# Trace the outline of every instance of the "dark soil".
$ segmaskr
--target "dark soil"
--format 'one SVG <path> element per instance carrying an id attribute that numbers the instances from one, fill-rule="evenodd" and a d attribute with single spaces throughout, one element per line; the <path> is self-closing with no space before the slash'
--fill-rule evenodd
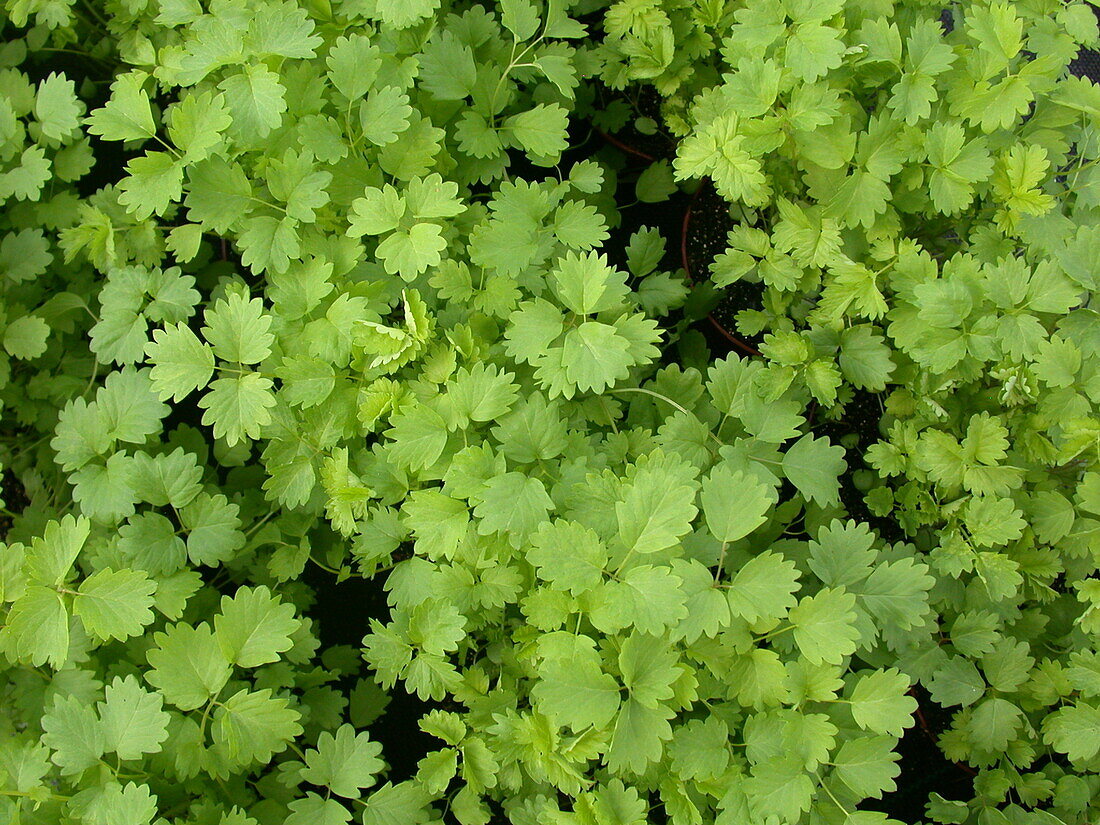
<path id="1" fill-rule="evenodd" d="M 853 478 L 854 471 L 866 468 L 862 453 L 880 437 L 879 423 L 884 411 L 882 393 L 875 393 L 865 390 L 856 390 L 846 405 L 841 419 L 815 421 L 811 413 L 811 424 L 814 435 L 828 437 L 832 443 L 845 446 L 848 471 L 841 475 L 840 498 L 849 516 L 868 525 L 877 531 L 884 540 L 894 542 L 904 540 L 904 534 L 895 519 L 876 515 L 869 510 L 864 500 L 864 493 L 856 487 Z"/>
<path id="2" fill-rule="evenodd" d="M 677 143 L 664 127 L 660 107 L 661 97 L 653 86 L 647 85 L 624 91 L 612 90 L 598 82 L 594 90 L 598 108 L 606 107 L 610 101 L 624 100 L 635 114 L 621 129 L 611 131 L 597 128 L 598 134 L 605 140 L 631 156 L 647 163 L 662 159 L 670 160 L 675 157 Z M 658 124 L 657 130 L 650 135 L 637 130 L 635 122 L 637 116 L 650 118 Z"/>
<path id="3" fill-rule="evenodd" d="M 700 285 L 709 283 L 709 267 L 716 257 L 727 249 L 727 235 L 734 226 L 728 205 L 708 181 L 704 181 L 684 215 L 681 242 L 682 265 L 693 282 Z M 763 336 L 744 336 L 737 331 L 736 316 L 742 309 L 762 309 L 763 284 L 741 280 L 717 290 L 718 302 L 710 313 L 710 322 L 724 344 L 723 351 L 728 351 L 732 346 L 743 353 L 755 354 Z"/>
<path id="4" fill-rule="evenodd" d="M 23 485 L 10 468 L 5 468 L 0 475 L 0 498 L 3 502 L 6 512 L 0 513 L 0 541 L 4 540 L 12 527 L 14 520 L 10 514 L 19 514 L 31 503 Z"/>
<path id="5" fill-rule="evenodd" d="M 317 623 L 322 650 L 339 645 L 361 648 L 363 638 L 369 631 L 371 618 L 384 623 L 389 620 L 390 612 L 383 586 L 387 574 L 380 574 L 371 579 L 353 576 L 338 584 L 334 576 L 310 563 L 305 569 L 302 578 L 316 593 L 316 602 L 309 614 Z M 389 690 L 390 701 L 384 713 L 370 725 L 370 737 L 382 744 L 382 756 L 391 767 L 386 779 L 395 783 L 408 779 L 415 775 L 418 761 L 440 744 L 417 726 L 420 718 L 439 704 L 422 701 L 399 684 Z M 351 690 L 357 678 L 347 678 L 340 687 Z"/>

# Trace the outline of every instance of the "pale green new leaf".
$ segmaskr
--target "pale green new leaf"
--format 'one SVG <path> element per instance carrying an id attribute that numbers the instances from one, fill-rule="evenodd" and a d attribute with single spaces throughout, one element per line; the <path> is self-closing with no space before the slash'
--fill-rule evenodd
<path id="1" fill-rule="evenodd" d="M 567 139 L 568 111 L 561 106 L 556 104 L 539 104 L 521 113 L 508 117 L 504 124 L 517 144 L 529 154 L 538 158 L 555 158 L 568 146 Z"/>
<path id="2" fill-rule="evenodd" d="M 532 689 L 531 695 L 541 712 L 558 722 L 579 732 L 590 726 L 605 728 L 614 717 L 620 705 L 619 686 L 614 679 L 603 671 L 600 657 L 589 640 L 580 637 L 568 658 L 552 658 L 539 666 L 539 679 Z"/>
<path id="3" fill-rule="evenodd" d="M 242 364 L 256 364 L 268 357 L 274 337 L 270 332 L 271 317 L 265 313 L 262 299 L 254 298 L 250 300 L 238 292 L 234 292 L 226 298 L 215 303 L 204 315 L 205 325 L 202 330 L 203 335 L 212 347 L 215 355 L 221 359 Z"/>
<path id="4" fill-rule="evenodd" d="M 534 531 L 546 518 L 554 504 L 548 495 L 541 480 L 527 476 L 519 472 L 511 472 L 489 479 L 478 496 L 480 500 L 473 510 L 479 520 L 478 531 L 482 536 L 496 532 L 506 535 L 510 543 L 515 547 L 523 546 Z"/>

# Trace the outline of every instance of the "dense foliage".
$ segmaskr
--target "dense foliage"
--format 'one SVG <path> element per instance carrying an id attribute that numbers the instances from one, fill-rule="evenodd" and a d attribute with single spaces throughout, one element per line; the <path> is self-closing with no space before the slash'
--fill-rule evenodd
<path id="1" fill-rule="evenodd" d="M 969 799 L 933 797 L 910 817 L 955 825 L 1084 825 L 1100 813 L 1100 469 L 1100 331 L 1095 312 L 1100 88 L 1066 71 L 1078 48 L 1100 40 L 1090 7 L 1044 0 L 957 4 L 945 26 L 939 5 L 920 2 L 502 0 L 497 4 L 432 0 L 79 0 L 7 0 L 0 60 L 0 390 L 5 504 L 0 562 L 0 820 L 27 825 L 424 825 L 584 825 L 889 822 L 866 803 L 896 789 L 898 744 L 924 694 L 955 715 L 939 747 L 975 774 Z M 738 331 L 763 337 L 758 358 L 708 351 L 690 325 L 698 310 L 670 238 L 635 213 L 680 191 L 708 185 L 727 200 L 734 227 L 710 270 L 715 287 L 760 283 L 761 304 L 738 313 Z M 307 567 L 386 589 L 386 615 L 344 610 L 361 647 L 321 644 Z M 371 732 L 392 694 L 409 692 L 432 708 L 405 721 L 436 743 L 405 775 Z M 636 173 L 593 127 L 670 137 L 676 156 Z M 658 111 L 632 112 L 642 88 L 659 96 Z"/>

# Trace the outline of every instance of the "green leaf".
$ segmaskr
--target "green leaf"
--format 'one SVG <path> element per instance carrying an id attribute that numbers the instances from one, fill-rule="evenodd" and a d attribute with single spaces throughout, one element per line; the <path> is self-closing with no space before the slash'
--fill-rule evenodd
<path id="1" fill-rule="evenodd" d="M 179 510 L 179 521 L 188 532 L 186 543 L 188 557 L 193 564 L 214 566 L 232 560 L 238 551 L 245 543 L 245 538 L 240 529 L 239 506 L 229 502 L 223 494 L 211 495 L 201 492 L 192 502 Z"/>
<path id="2" fill-rule="evenodd" d="M 158 632 L 153 635 L 154 646 L 146 655 L 151 669 L 145 673 L 146 680 L 160 691 L 168 702 L 185 711 L 198 708 L 219 692 L 229 679 L 232 669 L 208 624 L 204 622 L 194 627 L 182 623 L 169 626 L 165 632 Z"/>
<path id="3" fill-rule="evenodd" d="M 996 696 L 989 696 L 973 707 L 962 729 L 971 742 L 973 747 L 989 753 L 1001 753 L 1015 737 L 1024 717 L 1020 708 L 1006 699 Z"/>
<path id="4" fill-rule="evenodd" d="M 44 135 L 51 140 L 63 140 L 78 129 L 80 116 L 83 112 L 83 105 L 77 97 L 74 83 L 63 75 L 52 72 L 39 84 L 35 99 L 35 116 Z"/>
<path id="5" fill-rule="evenodd" d="M 378 235 L 392 231 L 399 226 L 406 210 L 405 200 L 393 186 L 386 184 L 381 189 L 369 186 L 365 188 L 361 197 L 355 199 L 351 205 L 350 226 L 347 233 L 350 237 L 360 237 L 364 235 Z"/>
<path id="6" fill-rule="evenodd" d="M 905 729 L 913 724 L 912 714 L 917 708 L 917 701 L 907 693 L 910 686 L 909 678 L 893 667 L 861 676 L 850 698 L 853 717 L 858 725 L 867 731 L 901 737 Z"/>
<path id="7" fill-rule="evenodd" d="M 431 152 L 430 130 L 409 126 L 414 113 L 407 94 L 394 87 L 388 86 L 371 93 L 360 105 L 358 114 L 363 137 L 375 145 L 380 147 L 393 146 L 399 135 L 408 139 L 405 152 L 395 159 L 390 155 L 387 171 L 403 179 L 414 176 L 418 170 L 427 171 L 425 167 L 430 165 L 428 158 Z M 408 171 L 408 174 L 397 175 L 397 171 Z"/>
<path id="8" fill-rule="evenodd" d="M 240 587 L 232 597 L 222 596 L 219 613 L 214 617 L 215 633 L 225 659 L 242 667 L 250 668 L 277 661 L 280 654 L 290 649 L 293 644 L 291 638 L 301 625 L 301 620 L 295 617 L 294 605 L 281 602 L 267 587 L 262 585 L 257 587 Z"/>
<path id="9" fill-rule="evenodd" d="M 243 66 L 240 71 L 230 75 L 217 85 L 225 94 L 225 99 L 232 116 L 231 130 L 248 141 L 261 140 L 282 123 L 282 117 L 287 108 L 285 89 L 280 82 L 279 76 L 262 64 L 256 63 Z"/>
<path id="10" fill-rule="evenodd" d="M 568 115 L 566 108 L 556 104 L 539 104 L 523 112 L 506 118 L 504 123 L 517 145 L 530 155 L 540 159 L 555 159 L 568 145 L 567 135 Z"/>
<path id="11" fill-rule="evenodd" d="M 46 522 L 41 535 L 35 537 L 23 565 L 23 571 L 31 583 L 54 587 L 62 585 L 68 577 L 90 534 L 91 526 L 88 519 L 66 515 L 59 520 Z"/>
<path id="12" fill-rule="evenodd" d="M 187 193 L 184 202 L 188 210 L 188 219 L 215 233 L 223 234 L 247 216 L 253 207 L 252 197 L 253 191 L 247 175 L 238 163 L 230 163 L 216 155 L 187 168 Z M 269 218 L 279 226 L 279 222 Z"/>
<path id="13" fill-rule="evenodd" d="M 350 101 L 363 97 L 370 89 L 382 64 L 380 51 L 366 34 L 356 34 L 339 37 L 329 49 L 325 62 L 328 68 L 327 77 L 336 89 Z"/>
<path id="14" fill-rule="evenodd" d="M 131 477 L 135 489 L 141 492 L 141 500 L 156 507 L 184 507 L 197 495 L 201 486 L 202 470 L 194 453 L 185 452 L 181 446 L 171 452 L 157 455 L 141 452 L 134 455 Z"/>
<path id="15" fill-rule="evenodd" d="M 237 292 L 214 304 L 204 315 L 205 325 L 202 330 L 203 335 L 212 347 L 215 355 L 224 360 L 241 364 L 257 364 L 269 356 L 274 337 L 270 332 L 271 318 L 264 312 L 263 301 L 259 298 L 249 299 Z"/>
<path id="16" fill-rule="evenodd" d="M 791 610 L 788 617 L 794 628 L 795 641 L 804 657 L 814 664 L 826 663 L 838 664 L 855 651 L 860 634 L 856 626 L 855 597 L 843 589 L 825 588 L 813 595 L 805 597 Z"/>
<path id="17" fill-rule="evenodd" d="M 140 570 L 117 570 L 105 569 L 94 573 L 82 582 L 73 601 L 73 612 L 79 618 L 90 635 L 104 641 L 115 639 L 123 640 L 140 634 L 145 626 L 152 622 L 154 617 L 151 609 L 158 584 Z"/>
<path id="18" fill-rule="evenodd" d="M 546 660 L 538 667 L 539 678 L 530 695 L 541 712 L 558 722 L 580 732 L 591 725 L 598 729 L 606 727 L 614 717 L 620 705 L 619 687 L 615 680 L 603 671 L 600 657 L 591 641 L 584 637 L 576 637 L 568 656 L 557 656 Z"/>
<path id="19" fill-rule="evenodd" d="M 69 656 L 69 616 L 60 594 L 51 588 L 31 584 L 14 603 L 8 612 L 6 623 L 0 630 L 0 645 L 14 660 L 28 661 L 37 667 L 48 663 L 58 670 Z"/>
<path id="20" fill-rule="evenodd" d="M 485 422 L 494 421 L 504 416 L 516 401 L 518 387 L 513 381 L 514 376 L 510 373 L 500 371 L 497 367 L 481 363 L 460 369 L 447 384 L 447 397 L 450 401 L 450 411 L 458 417 L 458 425 L 463 428 L 470 422 Z"/>
<path id="21" fill-rule="evenodd" d="M 925 141 L 925 148 L 932 171 L 929 180 L 929 193 L 937 210 L 946 215 L 956 214 L 969 206 L 974 197 L 975 185 L 988 180 L 993 168 L 993 163 L 984 140 L 979 137 L 966 142 L 964 129 L 958 123 L 935 123 L 928 132 Z"/>
<path id="22" fill-rule="evenodd" d="M 664 742 L 672 738 L 672 729 L 667 720 L 674 714 L 664 708 L 649 708 L 632 699 L 628 699 L 623 704 L 615 723 L 612 735 L 611 745 L 606 757 L 608 766 L 613 772 L 620 773 L 627 772 L 641 774 L 652 764 L 660 760 Z"/>
<path id="23" fill-rule="evenodd" d="M 1043 720 L 1043 741 L 1059 752 L 1067 755 L 1072 762 L 1085 763 L 1094 758 L 1100 750 L 1100 708 L 1079 700 L 1075 705 L 1061 707 Z"/>
<path id="24" fill-rule="evenodd" d="M 901 756 L 894 751 L 896 739 L 886 736 L 864 736 L 845 741 L 833 758 L 833 776 L 845 785 L 860 799 L 869 797 L 880 798 L 883 791 L 891 792 L 896 790 L 895 779 L 901 771 L 896 762 Z"/>
<path id="25" fill-rule="evenodd" d="M 581 254 L 569 252 L 556 262 L 552 275 L 552 285 L 556 296 L 567 309 L 580 315 L 593 314 L 617 308 L 625 302 L 629 293 L 623 273 L 610 266 L 605 255 L 592 252 Z"/>
<path id="26" fill-rule="evenodd" d="M 799 24 L 793 27 L 785 44 L 785 63 L 795 76 L 806 82 L 813 82 L 841 65 L 845 51 L 845 45 L 841 37 L 841 31 L 816 23 L 808 22 Z"/>
<path id="27" fill-rule="evenodd" d="M 206 411 L 202 418 L 202 424 L 213 427 L 214 438 L 224 438 L 228 446 L 232 446 L 248 438 L 254 439 L 259 437 L 263 427 L 271 423 L 272 417 L 270 410 L 276 403 L 271 390 L 273 385 L 271 380 L 253 371 L 236 377 L 219 378 L 213 381 L 208 392 L 199 400 L 198 405 Z"/>
<path id="28" fill-rule="evenodd" d="M 420 85 L 432 95 L 441 100 L 462 100 L 470 95 L 477 82 L 477 67 L 473 50 L 450 31 L 443 31 L 431 39 L 420 58 L 421 66 Z"/>
<path id="29" fill-rule="evenodd" d="M 126 167 L 127 174 L 118 185 L 120 192 L 118 200 L 136 220 L 144 220 L 155 214 L 163 215 L 170 205 L 182 197 L 184 165 L 167 152 L 155 151 L 130 160 Z"/>
<path id="30" fill-rule="evenodd" d="M 337 800 L 320 796 L 311 791 L 303 797 L 289 803 L 290 815 L 284 820 L 283 825 L 347 825 L 352 819 L 352 813 Z"/>
<path id="31" fill-rule="evenodd" d="M 300 714 L 288 706 L 288 700 L 281 696 L 273 696 L 270 688 L 252 692 L 243 688 L 221 704 L 215 712 L 213 728 L 215 748 L 233 764 L 242 766 L 269 761 L 274 754 L 282 752 L 294 738 L 301 734 Z"/>
<path id="32" fill-rule="evenodd" d="M 287 3 L 275 3 L 258 7 L 250 16 L 248 28 L 244 40 L 245 48 L 254 55 L 262 58 L 275 57 L 306 59 L 314 57 L 316 48 L 322 44 L 322 38 L 315 33 L 315 25 L 306 8 Z"/>
<path id="33" fill-rule="evenodd" d="M 148 76 L 145 72 L 132 71 L 118 77 L 112 85 L 110 98 L 103 107 L 92 112 L 88 119 L 88 131 L 107 140 L 145 140 L 155 135 L 156 129 L 148 96 L 141 88 Z"/>
<path id="34" fill-rule="evenodd" d="M 157 512 L 146 510 L 130 519 L 118 529 L 119 536 L 118 547 L 129 567 L 142 569 L 154 576 L 173 574 L 182 568 L 186 560 L 186 553 L 183 541 L 176 533 L 175 525 L 166 517 Z"/>
<path id="35" fill-rule="evenodd" d="M 10 322 L 3 333 L 3 348 L 10 356 L 23 360 L 31 360 L 40 356 L 46 352 L 50 330 L 46 321 L 34 315 L 25 315 Z"/>
<path id="36" fill-rule="evenodd" d="M 207 158 L 224 142 L 223 133 L 231 126 L 232 118 L 225 106 L 224 96 L 209 91 L 196 94 L 189 94 L 170 109 L 168 133 L 173 143 L 184 152 L 182 162 L 189 166 Z"/>
<path id="37" fill-rule="evenodd" d="M 66 696 L 56 696 L 49 708 L 42 717 L 43 743 L 52 750 L 51 759 L 60 768 L 63 775 L 68 776 L 76 775 L 98 764 L 106 749 L 103 728 L 93 706 L 72 695 Z"/>
<path id="38" fill-rule="evenodd" d="M 459 195 L 458 184 L 452 181 L 445 181 L 437 172 L 424 177 L 415 177 L 408 181 L 404 194 L 405 202 L 411 215 L 422 220 L 449 218 L 459 215 L 465 211 L 466 207 Z"/>
<path id="39" fill-rule="evenodd" d="M 351 725 L 343 724 L 337 730 L 335 735 L 327 731 L 321 733 L 315 748 L 308 750 L 305 755 L 306 766 L 302 771 L 302 778 L 311 784 L 328 787 L 337 796 L 358 799 L 361 795 L 361 790 L 374 785 L 376 775 L 384 769 L 385 763 L 379 758 L 382 749 L 380 744 L 371 740 L 367 732 L 356 733 Z"/>
<path id="40" fill-rule="evenodd" d="M 677 653 L 664 641 L 652 636 L 637 633 L 633 633 L 623 643 L 619 653 L 619 670 L 631 699 L 648 708 L 657 708 L 673 699 L 675 693 L 674 684 L 679 678 L 682 672 L 678 666 L 679 658 Z"/>
<path id="41" fill-rule="evenodd" d="M 418 820 L 427 818 L 425 810 L 431 799 L 427 792 L 415 781 L 407 781 L 394 785 L 388 782 L 372 793 L 366 802 L 362 812 L 363 825 L 407 825 Z"/>
<path id="42" fill-rule="evenodd" d="M 563 521 L 555 521 L 542 524 L 530 538 L 531 547 L 527 552 L 527 559 L 538 568 L 539 576 L 557 589 L 566 590 L 577 595 L 598 585 L 603 579 L 604 568 L 608 560 L 608 550 L 595 532 L 575 522 Z"/>
<path id="43" fill-rule="evenodd" d="M 89 798 L 81 811 L 80 820 L 84 825 L 150 825 L 158 812 L 157 797 L 152 794 L 148 786 L 131 782 L 123 786 L 115 782 L 110 782 L 102 786 L 102 792 Z"/>
<path id="44" fill-rule="evenodd" d="M 378 3 L 375 7 L 375 17 L 395 29 L 405 29 L 432 15 L 440 7 L 440 0 L 403 0 L 399 3 Z"/>
<path id="45" fill-rule="evenodd" d="M 783 471 L 786 476 L 805 497 L 825 505 L 839 503 L 840 475 L 848 468 L 844 457 L 844 447 L 830 444 L 828 438 L 815 438 L 812 434 L 806 433 L 788 449 L 783 458 Z"/>
<path id="46" fill-rule="evenodd" d="M 140 759 L 143 754 L 160 752 L 162 744 L 168 735 L 167 727 L 170 716 L 162 709 L 163 700 L 160 694 L 148 692 L 142 688 L 136 677 L 131 675 L 124 678 L 117 677 L 105 688 L 105 698 L 97 706 L 102 725 L 105 750 L 116 753 L 123 760 Z"/>
<path id="47" fill-rule="evenodd" d="M 109 374 L 104 384 L 96 393 L 96 402 L 102 412 L 104 425 L 113 438 L 133 444 L 144 444 L 147 438 L 161 430 L 161 420 L 169 413 L 169 407 L 156 399 L 148 371 L 126 369 Z"/>
<path id="48" fill-rule="evenodd" d="M 425 404 L 417 404 L 405 408 L 391 419 L 392 427 L 384 433 L 391 441 L 390 454 L 396 463 L 415 472 L 426 469 L 436 462 L 442 454 L 447 441 L 447 428 L 446 423 L 440 414 Z"/>
<path id="49" fill-rule="evenodd" d="M 214 359 L 213 350 L 196 336 L 186 324 L 180 323 L 153 331 L 153 341 L 145 345 L 145 354 L 153 364 L 150 376 L 155 391 L 160 400 L 180 401 L 194 390 L 205 388 L 214 370 Z"/>
<path id="50" fill-rule="evenodd" d="M 703 481 L 700 498 L 708 528 L 716 540 L 723 542 L 732 542 L 743 538 L 768 521 L 769 514 L 778 501 L 778 495 L 774 487 L 763 483 L 759 478 L 739 470 L 732 470 L 726 465 L 717 465 Z"/>
<path id="51" fill-rule="evenodd" d="M 935 703 L 948 707 L 955 705 L 969 706 L 985 695 L 986 686 L 979 671 L 972 661 L 960 656 L 954 656 L 935 672 L 927 686 Z"/>
<path id="52" fill-rule="evenodd" d="M 17 793 L 25 794 L 29 791 L 41 790 L 43 786 L 43 779 L 50 770 L 48 758 L 50 754 L 45 747 L 27 740 L 9 736 L 0 759 L 0 766 L 5 772 L 5 785 L 15 787 Z M 6 812 L 10 809 L 1 809 Z"/>
<path id="53" fill-rule="evenodd" d="M 383 262 L 386 272 L 393 274 L 400 274 L 406 281 L 410 281 L 430 267 L 439 265 L 442 259 L 442 252 L 447 248 L 447 241 L 443 236 L 441 227 L 434 223 L 415 223 L 406 230 L 398 230 L 386 237 L 377 247 L 376 254 Z"/>
<path id="54" fill-rule="evenodd" d="M 799 574 L 794 562 L 768 549 L 763 553 L 752 558 L 739 569 L 729 586 L 728 601 L 731 612 L 751 623 L 785 618 L 790 610 L 798 603 L 793 594 L 800 589 Z"/>
<path id="55" fill-rule="evenodd" d="M 618 536 L 626 548 L 640 554 L 658 553 L 674 545 L 690 531 L 692 521 L 699 512 L 695 505 L 696 485 L 693 468 L 675 456 L 656 452 L 639 462 L 623 488 L 620 499 L 615 505 L 615 513 L 618 524 Z"/>
<path id="56" fill-rule="evenodd" d="M 644 203 L 658 203 L 666 200 L 678 189 L 674 180 L 672 167 L 667 160 L 660 160 L 647 167 L 639 176 L 635 184 L 635 193 L 638 200 Z"/>
<path id="57" fill-rule="evenodd" d="M 875 392 L 884 390 L 896 367 L 891 354 L 891 350 L 882 336 L 874 332 L 870 325 L 861 325 L 847 328 L 841 332 L 838 363 L 845 379 L 857 387 Z"/>
<path id="58" fill-rule="evenodd" d="M 639 632 L 656 635 L 675 625 L 687 616 L 687 595 L 682 588 L 683 580 L 668 568 L 651 565 L 638 565 L 621 574 L 618 581 L 605 582 L 595 593 L 590 618 L 598 629 L 609 632 L 632 626 Z"/>
<path id="59" fill-rule="evenodd" d="M 729 730 L 727 724 L 719 718 L 711 716 L 704 719 L 693 719 L 678 727 L 668 748 L 668 753 L 674 773 L 684 779 L 717 779 L 724 773 L 730 759 L 729 740 Z"/>
<path id="60" fill-rule="evenodd" d="M 88 464 L 71 475 L 70 480 L 73 485 L 73 498 L 80 506 L 80 511 L 92 521 L 107 524 L 115 524 L 122 519 L 134 514 L 137 497 L 132 485 L 130 472 L 132 460 L 126 453 L 119 452 L 111 455 L 104 464 Z"/>
<path id="61" fill-rule="evenodd" d="M 630 351 L 630 342 L 619 334 L 615 326 L 596 321 L 586 321 L 578 326 L 567 331 L 561 353 L 561 367 L 566 381 L 581 391 L 601 392 L 629 375 L 629 368 L 635 363 Z"/>
<path id="62" fill-rule="evenodd" d="M 778 754 L 753 767 L 750 775 L 743 785 L 750 807 L 759 822 L 767 818 L 777 818 L 781 821 L 793 822 L 798 821 L 803 813 L 809 809 L 813 799 L 814 784 L 804 771 L 800 760 L 788 754 Z"/>
<path id="63" fill-rule="evenodd" d="M 1026 522 L 1011 499 L 988 496 L 976 496 L 968 500 L 964 516 L 964 520 L 972 542 L 979 547 L 1000 546 L 1018 538 L 1022 535 Z"/>
<path id="64" fill-rule="evenodd" d="M 50 250 L 50 244 L 40 228 L 27 228 L 18 231 L 6 233 L 0 241 L 0 268 L 4 271 L 7 278 L 17 283 L 30 280 L 37 276 L 45 273 L 53 259 L 53 255 Z"/>
<path id="65" fill-rule="evenodd" d="M 891 626 L 905 630 L 921 625 L 928 610 L 929 593 L 937 581 L 929 573 L 927 566 L 910 558 L 904 558 L 891 562 L 881 562 L 875 565 L 869 577 L 860 585 L 854 588 L 862 605 L 875 619 L 880 629 L 884 630 Z"/>
<path id="66" fill-rule="evenodd" d="M 519 472 L 510 472 L 489 479 L 478 496 L 480 500 L 474 508 L 474 515 L 479 518 L 478 531 L 483 536 L 498 533 L 504 534 L 512 545 L 517 548 L 526 544 L 529 537 L 546 518 L 554 503 L 547 494 L 544 485 L 539 479 L 529 477 Z"/>
<path id="67" fill-rule="evenodd" d="M 36 200 L 44 186 L 51 177 L 51 165 L 42 147 L 35 145 L 24 149 L 20 155 L 19 165 L 0 174 L 0 203 L 13 196 L 18 200 Z"/>
<path id="68" fill-rule="evenodd" d="M 514 35 L 517 41 L 525 41 L 534 35 L 538 28 L 540 20 L 538 9 L 528 0 L 501 0 L 501 21 L 504 27 Z"/>

